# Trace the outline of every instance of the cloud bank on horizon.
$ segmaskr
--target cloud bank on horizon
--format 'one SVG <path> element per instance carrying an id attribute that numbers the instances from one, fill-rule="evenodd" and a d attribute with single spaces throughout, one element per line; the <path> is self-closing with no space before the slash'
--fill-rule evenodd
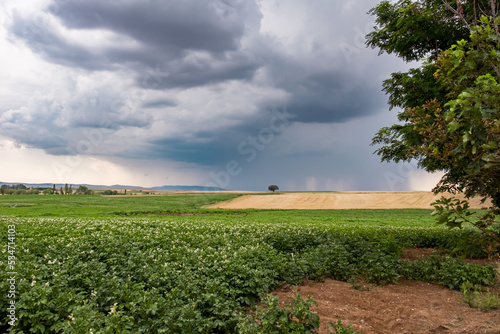
<path id="1" fill-rule="evenodd" d="M 387 98 L 381 91 L 382 80 L 392 72 L 409 67 L 392 56 L 377 56 L 377 51 L 364 48 L 364 37 L 375 23 L 366 13 L 378 1 L 272 0 L 199 0 L 169 1 L 36 0 L 29 3 L 7 0 L 0 5 L 2 11 L 0 41 L 3 79 L 0 83 L 0 154 L 6 158 L 0 168 L 2 181 L 128 184 L 147 186 L 168 184 L 209 185 L 230 189 L 265 190 L 269 184 L 278 184 L 282 190 L 395 190 L 430 189 L 437 181 L 437 177 L 417 170 L 415 166 L 380 163 L 369 144 L 378 128 L 395 123 L 395 112 L 387 112 Z"/>

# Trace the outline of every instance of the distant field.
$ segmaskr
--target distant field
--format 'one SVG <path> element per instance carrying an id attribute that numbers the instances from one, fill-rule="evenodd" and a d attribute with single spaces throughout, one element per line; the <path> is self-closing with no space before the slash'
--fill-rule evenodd
<path id="1" fill-rule="evenodd" d="M 158 213 L 173 213 L 192 212 L 200 209 L 200 207 L 235 198 L 239 194 L 215 194 L 191 193 L 191 194 L 152 196 L 111 196 L 89 195 L 11 195 L 0 196 L 0 215 L 24 217 L 95 217 L 123 215 L 136 215 Z"/>
<path id="2" fill-rule="evenodd" d="M 431 192 L 421 191 L 414 191 L 412 192 L 345 192 L 303 193 L 297 192 L 276 194 L 272 197 L 265 195 L 257 195 L 253 194 L 240 197 L 228 202 L 220 203 L 210 206 L 212 208 L 239 209 L 247 209 L 251 208 L 260 209 L 408 209 L 412 208 L 417 209 L 428 209 L 432 208 L 431 203 L 440 198 L 442 195 L 436 195 Z M 480 203 L 479 199 L 473 199 L 470 203 L 472 208 L 480 208 L 484 206 Z"/>

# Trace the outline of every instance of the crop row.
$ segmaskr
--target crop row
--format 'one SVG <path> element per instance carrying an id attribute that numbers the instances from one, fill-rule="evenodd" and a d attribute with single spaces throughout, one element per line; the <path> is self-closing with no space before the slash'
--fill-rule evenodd
<path id="1" fill-rule="evenodd" d="M 398 255 L 404 247 L 427 247 L 454 248 L 460 240 L 466 240 L 472 231 L 454 231 L 438 228 L 396 227 L 309 226 L 296 226 L 291 223 L 252 223 L 202 218 L 198 219 L 170 221 L 134 219 L 28 219 L 15 218 L 1 220 L 2 231 L 7 231 L 7 226 L 15 224 L 16 236 L 15 327 L 8 326 L 7 308 L 0 310 L 2 328 L 14 332 L 53 333 L 127 333 L 234 333 L 247 321 L 246 310 L 283 282 L 298 284 L 305 278 L 320 280 L 326 277 L 347 281 L 362 278 L 368 282 L 379 284 L 394 283 L 400 277 L 438 282 L 451 288 L 459 288 L 462 283 L 489 285 L 495 281 L 495 269 L 491 266 L 470 265 L 450 257 L 436 257 L 413 263 L 401 260 Z M 3 233 L 0 263 L 0 289 L 2 305 L 10 304 L 9 290 L 7 233 Z"/>

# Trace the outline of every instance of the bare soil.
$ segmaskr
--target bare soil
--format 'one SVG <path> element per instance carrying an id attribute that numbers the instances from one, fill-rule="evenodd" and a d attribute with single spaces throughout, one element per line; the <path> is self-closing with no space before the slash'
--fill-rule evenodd
<path id="1" fill-rule="evenodd" d="M 394 209 L 417 208 L 429 209 L 432 208 L 431 203 L 440 198 L 442 195 L 434 195 L 434 193 L 425 191 L 413 191 L 409 192 L 337 192 L 315 193 L 305 193 L 297 192 L 262 195 L 246 195 L 227 202 L 217 203 L 209 208 L 242 209 L 248 209 L 252 208 L 257 209 Z M 481 208 L 487 205 L 480 204 L 480 199 L 474 199 L 469 202 L 473 208 Z"/>
<path id="2" fill-rule="evenodd" d="M 450 290 L 442 286 L 416 281 L 402 280 L 396 285 L 377 286 L 365 291 L 355 290 L 350 283 L 335 281 L 328 279 L 323 283 L 315 283 L 309 282 L 299 287 L 285 286 L 272 293 L 284 303 L 289 301 L 288 297 L 293 297 L 298 291 L 304 298 L 309 294 L 319 305 L 311 310 L 319 315 L 321 323 L 319 333 L 324 334 L 334 331 L 327 322 L 336 323 L 340 318 L 346 328 L 351 323 L 354 330 L 366 334 L 392 334 L 399 333 L 414 334 L 435 333 L 464 334 L 481 333 L 496 334 L 500 333 L 500 310 L 493 310 L 486 312 L 470 307 L 462 302 L 461 292 Z"/>
<path id="3" fill-rule="evenodd" d="M 307 281 L 301 286 L 284 285 L 272 293 L 279 298 L 282 304 L 290 302 L 289 298 L 295 296 L 298 291 L 304 299 L 309 295 L 319 304 L 311 309 L 320 316 L 320 322 L 319 334 L 325 334 L 334 331 L 327 323 L 336 323 L 340 318 L 346 328 L 351 323 L 353 329 L 364 334 L 425 334 L 429 333 L 458 334 L 500 334 L 500 310 L 492 310 L 484 312 L 476 308 L 472 308 L 463 302 L 462 295 L 459 291 L 454 291 L 440 285 L 402 279 L 396 285 L 376 286 L 359 284 L 358 289 L 354 289 L 352 284 L 328 279 L 321 283 Z M 432 254 L 435 250 L 429 249 L 404 250 L 401 257 L 410 261 Z M 500 279 L 496 286 L 492 288 L 493 293 L 500 293 Z M 481 260 L 482 264 L 495 262 L 488 260 Z"/>

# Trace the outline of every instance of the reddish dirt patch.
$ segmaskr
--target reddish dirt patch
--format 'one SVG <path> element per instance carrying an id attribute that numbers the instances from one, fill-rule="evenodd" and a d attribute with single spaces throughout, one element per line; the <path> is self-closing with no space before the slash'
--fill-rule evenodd
<path id="1" fill-rule="evenodd" d="M 321 323 L 319 333 L 324 334 L 334 331 L 327 322 L 337 323 L 338 318 L 342 320 L 345 327 L 351 322 L 355 331 L 365 334 L 425 334 L 429 333 L 458 334 L 500 334 L 500 310 L 485 312 L 470 307 L 462 302 L 462 294 L 439 285 L 401 279 L 397 285 L 375 286 L 359 285 L 365 288 L 370 288 L 363 291 L 353 289 L 352 284 L 328 279 L 321 283 L 307 281 L 301 286 L 295 286 L 285 285 L 272 293 L 279 298 L 281 303 L 289 303 L 289 297 L 294 297 L 298 291 L 305 299 L 309 294 L 319 305 L 311 309 L 320 316 Z M 435 249 L 410 249 L 402 251 L 401 258 L 409 261 L 413 261 L 436 253 Z M 499 282 L 491 290 L 500 295 L 500 277 Z M 491 260 L 480 260 L 481 264 L 500 264 Z"/>
<path id="2" fill-rule="evenodd" d="M 273 293 L 283 303 L 289 302 L 288 297 L 293 297 L 298 291 L 304 299 L 309 294 L 319 305 L 311 309 L 320 316 L 321 323 L 319 333 L 324 334 L 334 330 L 327 323 L 335 323 L 341 318 L 345 326 L 351 322 L 354 330 L 366 334 L 393 334 L 397 333 L 416 334 L 430 333 L 463 334 L 481 333 L 496 334 L 500 333 L 500 310 L 485 312 L 470 307 L 463 303 L 460 292 L 451 290 L 438 285 L 415 281 L 401 280 L 397 285 L 377 286 L 368 291 L 361 291 L 353 289 L 350 283 L 335 281 L 328 279 L 323 283 L 306 282 L 303 286 L 284 286 Z"/>
<path id="3" fill-rule="evenodd" d="M 416 248 L 414 249 L 407 249 L 403 250 L 400 256 L 401 258 L 409 261 L 413 261 L 432 255 L 436 253 L 436 250 L 431 248 Z"/>

